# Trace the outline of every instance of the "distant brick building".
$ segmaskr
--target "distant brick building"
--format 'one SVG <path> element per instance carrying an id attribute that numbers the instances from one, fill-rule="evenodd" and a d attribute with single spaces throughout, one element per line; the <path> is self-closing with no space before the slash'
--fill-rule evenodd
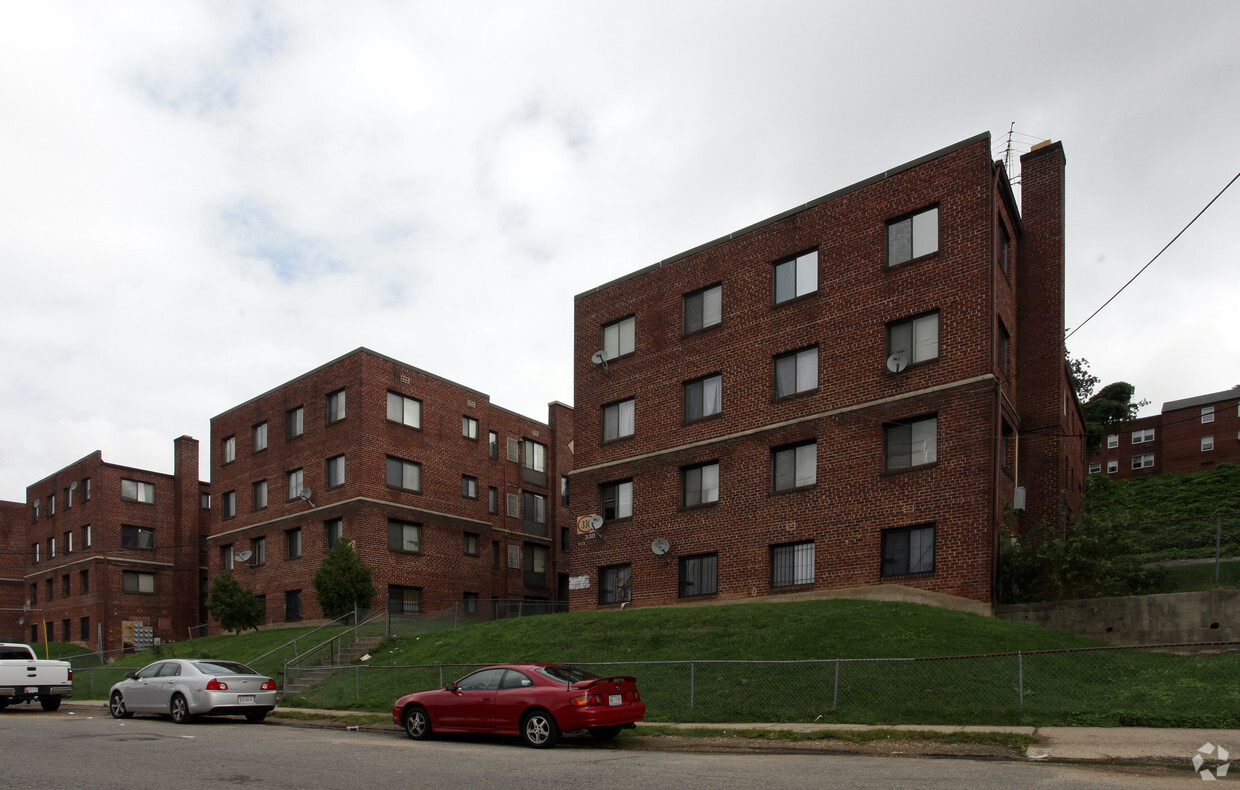
<path id="1" fill-rule="evenodd" d="M 25 525 L 28 520 L 25 503 L 0 500 L 0 641 L 19 641 L 25 637 L 24 623 L 18 623 L 24 613 L 26 585 L 25 578 L 28 561 Z"/>
<path id="2" fill-rule="evenodd" d="M 1089 474 L 1105 474 L 1112 479 L 1122 480 L 1160 474 L 1187 474 L 1212 468 L 1222 462 L 1240 463 L 1240 389 L 1232 389 L 1164 403 L 1159 414 L 1140 418 L 1126 425 L 1123 431 L 1108 435 L 1097 452 L 1089 457 L 1088 468 Z"/>
<path id="3" fill-rule="evenodd" d="M 1 604 L 0 633 L 20 633 L 24 641 L 80 642 L 92 649 L 116 650 L 147 637 L 168 640 L 183 640 L 191 627 L 201 622 L 201 540 L 209 487 L 198 479 L 198 442 L 185 435 L 174 441 L 174 473 L 170 475 L 105 463 L 99 450 L 27 488 L 27 502 L 21 506 L 24 525 L 22 568 L 10 566 L 0 576 L 21 575 L 21 613 Z"/>
<path id="4" fill-rule="evenodd" d="M 208 577 L 230 568 L 242 584 L 264 598 L 269 623 L 321 618 L 311 579 L 333 543 L 343 537 L 352 541 L 361 560 L 371 567 L 378 597 L 372 605 L 406 613 L 430 613 L 453 607 L 463 614 L 502 616 L 509 611 L 548 611 L 566 606 L 567 584 L 560 548 L 570 522 L 561 504 L 561 486 L 571 465 L 572 408 L 552 402 L 546 424 L 493 405 L 488 396 L 362 347 L 211 419 L 211 465 L 214 500 L 208 540 Z"/>
<path id="5" fill-rule="evenodd" d="M 1018 527 L 1078 512 L 1084 473 L 1081 412 L 1068 380 L 1063 343 L 1064 265 L 1064 157 L 1060 144 L 1045 144 L 1022 158 L 1022 206 L 1018 208 L 1002 164 L 990 160 L 990 136 L 982 134 L 581 294 L 575 298 L 575 470 L 572 476 L 574 512 L 581 516 L 571 550 L 572 609 L 750 598 L 783 594 L 872 593 L 879 586 L 985 612 L 994 598 L 998 540 L 1008 504 L 1024 491 Z"/>

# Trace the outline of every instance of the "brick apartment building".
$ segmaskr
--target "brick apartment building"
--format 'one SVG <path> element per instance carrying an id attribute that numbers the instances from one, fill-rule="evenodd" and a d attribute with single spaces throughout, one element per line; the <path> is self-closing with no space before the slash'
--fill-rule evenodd
<path id="1" fill-rule="evenodd" d="M 1088 474 L 1105 474 L 1112 479 L 1123 480 L 1159 474 L 1187 474 L 1211 468 L 1222 462 L 1240 463 L 1240 388 L 1163 403 L 1160 414 L 1139 418 L 1126 425 L 1123 431 L 1108 435 L 1097 452 L 1091 455 L 1088 464 Z"/>
<path id="2" fill-rule="evenodd" d="M 211 464 L 214 504 L 207 541 L 209 578 L 230 567 L 240 583 L 264 598 L 269 623 L 321 618 L 311 579 L 332 545 L 342 537 L 352 540 L 360 559 L 371 567 L 378 597 L 371 605 L 405 613 L 431 613 L 457 606 L 462 613 L 501 617 L 512 606 L 536 611 L 563 608 L 568 594 L 560 547 L 570 524 L 560 496 L 571 466 L 572 408 L 552 402 L 545 424 L 493 405 L 488 396 L 362 347 L 211 419 Z"/>
<path id="3" fill-rule="evenodd" d="M 1064 266 L 1064 157 L 1061 144 L 1044 144 L 1021 158 L 1022 202 L 1018 208 L 1003 165 L 990 159 L 991 139 L 984 133 L 578 295 L 575 301 L 575 467 L 571 480 L 577 521 L 570 558 L 572 609 L 727 600 L 789 594 L 901 595 L 987 612 L 994 598 L 997 544 L 1010 502 L 1024 498 L 1016 527 L 1078 512 L 1084 475 L 1083 416 L 1068 379 L 1063 342 Z"/>
<path id="4" fill-rule="evenodd" d="M 0 586 L 0 632 L 34 643 L 43 640 L 80 642 L 93 649 L 116 650 L 145 638 L 183 640 L 191 627 L 201 622 L 202 533 L 209 503 L 208 485 L 198 479 L 198 441 L 185 435 L 174 441 L 174 472 L 170 475 L 107 463 L 99 450 L 28 487 L 26 503 L 6 503 L 0 510 L 8 535 L 0 534 L 5 553 Z M 17 539 L 22 541 L 17 553 L 10 553 Z"/>

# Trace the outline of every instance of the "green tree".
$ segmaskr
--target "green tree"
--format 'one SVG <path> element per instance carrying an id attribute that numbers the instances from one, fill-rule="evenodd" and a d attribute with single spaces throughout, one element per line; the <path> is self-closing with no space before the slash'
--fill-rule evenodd
<path id="1" fill-rule="evenodd" d="M 316 592 L 316 599 L 325 616 L 329 618 L 335 618 L 353 610 L 355 605 L 360 608 L 367 608 L 377 593 L 372 583 L 372 570 L 357 557 L 351 541 L 341 538 L 335 544 L 316 572 L 313 581 Z"/>
<path id="2" fill-rule="evenodd" d="M 1089 370 L 1089 362 L 1083 358 L 1068 358 L 1068 366 L 1071 383 L 1078 398 L 1082 403 L 1088 400 L 1092 395 L 1096 386 L 1100 383 L 1100 379 L 1092 374 Z"/>
<path id="3" fill-rule="evenodd" d="M 252 590 L 243 588 L 230 571 L 223 571 L 214 578 L 206 605 L 209 613 L 224 629 L 237 633 L 249 629 L 257 630 L 257 626 L 265 619 L 265 604 Z"/>
<path id="4" fill-rule="evenodd" d="M 1109 433 L 1114 433 L 1122 429 L 1124 424 L 1136 419 L 1138 409 L 1149 404 L 1147 400 L 1133 402 L 1134 386 L 1122 381 L 1106 385 L 1090 397 L 1082 406 L 1086 427 L 1086 452 L 1091 454 L 1100 449 L 1103 438 Z"/>

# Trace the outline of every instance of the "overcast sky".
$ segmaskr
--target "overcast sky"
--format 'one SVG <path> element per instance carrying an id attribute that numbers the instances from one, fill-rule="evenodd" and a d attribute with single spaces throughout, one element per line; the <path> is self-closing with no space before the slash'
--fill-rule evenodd
<path id="1" fill-rule="evenodd" d="M 73 2 L 0 0 L 0 462 L 0 499 L 25 501 L 25 487 L 99 448 L 107 461 L 169 473 L 175 436 L 200 438 L 207 478 L 210 417 L 362 345 L 491 395 L 493 403 L 544 421 L 548 401 L 572 402 L 573 297 L 582 291 L 989 129 L 998 158 L 1014 121 L 1018 154 L 1042 138 L 1063 141 L 1068 162 L 1067 325 L 1074 328 L 1155 255 L 1239 170 L 1240 2 L 723 2 L 719 0 L 592 2 Z M 1128 380 L 1151 405 L 1240 385 L 1240 183 L 1121 296 L 1068 342 L 1103 381 Z"/>

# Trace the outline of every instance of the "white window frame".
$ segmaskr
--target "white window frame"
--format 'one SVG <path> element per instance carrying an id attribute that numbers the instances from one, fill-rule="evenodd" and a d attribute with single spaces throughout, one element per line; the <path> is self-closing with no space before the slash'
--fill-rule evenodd
<path id="1" fill-rule="evenodd" d="M 1201 424 L 1213 423 L 1214 419 L 1214 406 L 1212 405 L 1201 408 Z"/>
<path id="2" fill-rule="evenodd" d="M 1153 442 L 1155 438 L 1155 428 L 1144 428 L 1135 430 L 1131 432 L 1131 443 L 1134 445 Z"/>
<path id="3" fill-rule="evenodd" d="M 1108 449 L 1114 449 L 1118 448 L 1119 444 L 1119 434 L 1107 434 L 1107 443 L 1106 445 Z"/>
<path id="4" fill-rule="evenodd" d="M 1214 439 L 1213 435 L 1201 437 L 1200 448 L 1202 452 L 1214 451 Z"/>
<path id="5" fill-rule="evenodd" d="M 1118 473 L 1119 462 L 1118 459 L 1107 459 L 1107 474 L 1114 474 Z"/>
<path id="6" fill-rule="evenodd" d="M 1133 456 L 1131 460 L 1131 469 L 1136 470 L 1153 467 L 1155 457 L 1153 453 L 1147 453 L 1139 455 Z"/>

